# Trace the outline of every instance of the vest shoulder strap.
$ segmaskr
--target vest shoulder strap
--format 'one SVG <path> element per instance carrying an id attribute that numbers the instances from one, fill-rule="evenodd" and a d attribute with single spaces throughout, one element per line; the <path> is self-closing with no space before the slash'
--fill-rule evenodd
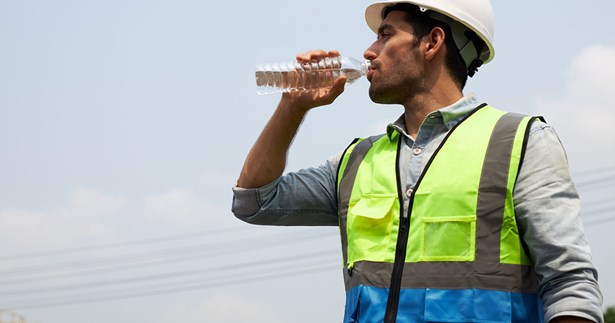
<path id="1" fill-rule="evenodd" d="M 345 178 L 352 178 L 352 183 L 343 183 L 351 185 L 347 188 L 351 188 L 354 182 L 354 179 L 358 170 L 358 166 L 364 158 L 367 153 L 372 147 L 374 143 L 386 134 L 380 134 L 364 138 L 355 138 L 345 150 L 338 166 L 337 173 L 337 179 L 338 187 L 337 185 L 338 193 L 337 195 L 339 199 L 339 190 L 342 184 L 341 182 Z M 353 174 L 349 174 L 350 172 L 354 172 Z"/>

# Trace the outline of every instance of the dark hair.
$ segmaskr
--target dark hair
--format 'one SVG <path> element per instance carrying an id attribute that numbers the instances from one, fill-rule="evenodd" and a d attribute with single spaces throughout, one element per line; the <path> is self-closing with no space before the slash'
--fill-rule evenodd
<path id="1" fill-rule="evenodd" d="M 421 39 L 429 33 L 436 27 L 442 28 L 445 33 L 445 43 L 447 47 L 447 53 L 445 59 L 445 65 L 449 71 L 454 81 L 463 89 L 466 83 L 468 75 L 468 69 L 465 64 L 454 41 L 450 26 L 446 23 L 432 18 L 426 13 L 421 11 L 418 6 L 407 3 L 400 3 L 387 7 L 382 16 L 386 17 L 391 11 L 398 10 L 406 13 L 406 20 L 412 27 L 416 38 L 415 45 L 418 45 Z"/>

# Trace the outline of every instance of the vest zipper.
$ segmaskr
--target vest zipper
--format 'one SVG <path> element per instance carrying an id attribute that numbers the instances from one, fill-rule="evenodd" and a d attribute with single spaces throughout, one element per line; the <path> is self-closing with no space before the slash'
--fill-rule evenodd
<path id="1" fill-rule="evenodd" d="M 400 138 L 398 144 L 396 162 L 396 174 L 398 186 L 398 198 L 401 203 L 400 222 L 396 246 L 395 258 L 393 266 L 392 274 L 384 321 L 386 323 L 395 323 L 398 311 L 398 307 L 401 288 L 401 284 L 406 255 L 409 232 L 409 227 L 412 207 L 412 203 L 414 196 L 414 190 L 409 198 L 409 206 L 407 212 L 403 212 L 403 191 L 401 185 L 400 165 L 399 160 L 403 138 Z"/>
<path id="2" fill-rule="evenodd" d="M 402 213 L 400 219 L 400 225 L 397 242 L 395 258 L 393 267 L 390 287 L 384 321 L 386 323 L 395 323 L 398 311 L 400 293 L 407 248 L 407 244 L 409 236 L 409 227 L 414 193 L 411 194 L 407 213 Z"/>

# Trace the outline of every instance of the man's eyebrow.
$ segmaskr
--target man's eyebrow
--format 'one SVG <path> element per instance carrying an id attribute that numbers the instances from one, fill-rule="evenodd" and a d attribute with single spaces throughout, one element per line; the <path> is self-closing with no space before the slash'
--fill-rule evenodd
<path id="1" fill-rule="evenodd" d="M 386 23 L 381 25 L 380 25 L 378 29 L 378 34 L 382 34 L 384 32 L 388 30 L 390 30 L 394 28 L 393 25 Z"/>

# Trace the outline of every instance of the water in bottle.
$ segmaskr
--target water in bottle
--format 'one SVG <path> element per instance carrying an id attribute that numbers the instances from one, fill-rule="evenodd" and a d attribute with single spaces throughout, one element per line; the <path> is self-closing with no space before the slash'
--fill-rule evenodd
<path id="1" fill-rule="evenodd" d="M 302 63 L 296 62 L 258 65 L 256 69 L 257 94 L 266 94 L 297 91 L 309 91 L 332 87 L 334 80 L 341 76 L 347 76 L 346 84 L 351 84 L 361 77 L 367 74 L 370 62 L 366 60 L 361 61 L 353 58 L 339 56 L 308 63 Z"/>

